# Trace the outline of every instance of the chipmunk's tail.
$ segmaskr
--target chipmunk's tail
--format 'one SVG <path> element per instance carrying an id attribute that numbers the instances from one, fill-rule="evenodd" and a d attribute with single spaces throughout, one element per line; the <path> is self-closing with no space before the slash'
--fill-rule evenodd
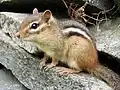
<path id="1" fill-rule="evenodd" d="M 120 76 L 115 73 L 111 70 L 104 66 L 99 64 L 100 65 L 96 65 L 98 66 L 93 69 L 87 69 L 88 72 L 97 77 L 100 79 L 102 79 L 104 81 L 111 87 L 115 90 L 120 90 Z"/>

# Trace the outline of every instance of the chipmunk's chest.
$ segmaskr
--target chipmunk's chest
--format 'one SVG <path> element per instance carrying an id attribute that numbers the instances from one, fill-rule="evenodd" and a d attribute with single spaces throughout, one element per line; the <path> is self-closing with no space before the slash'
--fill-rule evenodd
<path id="1" fill-rule="evenodd" d="M 36 45 L 38 49 L 43 51 L 44 52 L 48 55 L 51 56 L 53 56 L 54 52 L 54 49 L 46 44 L 42 43 L 37 43 Z"/>
<path id="2" fill-rule="evenodd" d="M 61 48 L 58 47 L 60 46 L 56 44 L 55 46 L 55 43 L 49 43 L 49 41 L 46 42 L 42 43 L 44 42 L 41 43 L 41 42 L 38 43 L 37 41 L 36 46 L 37 46 L 39 50 L 41 50 L 47 54 L 47 55 L 51 57 L 56 56 L 56 57 L 58 60 L 61 56 L 61 52 L 60 54 L 61 50 L 60 52 Z"/>

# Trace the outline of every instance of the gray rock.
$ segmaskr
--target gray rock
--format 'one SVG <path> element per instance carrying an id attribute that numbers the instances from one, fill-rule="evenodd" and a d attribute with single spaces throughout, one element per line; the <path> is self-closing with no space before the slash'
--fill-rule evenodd
<path id="1" fill-rule="evenodd" d="M 13 0 L 0 0 L 0 3 L 7 2 L 11 2 Z"/>
<path id="2" fill-rule="evenodd" d="M 39 64 L 40 60 L 32 55 L 31 53 L 34 53 L 36 49 L 32 48 L 34 45 L 33 46 L 28 44 L 28 43 L 21 41 L 17 38 L 14 35 L 14 34 L 18 29 L 20 24 L 19 21 L 21 19 L 14 19 L 18 16 L 17 15 L 20 17 L 20 14 L 16 14 L 15 14 L 13 18 L 11 13 L 11 16 L 10 13 L 0 13 L 0 52 L 0 63 L 4 65 L 7 69 L 10 69 L 17 79 L 28 88 L 32 90 L 71 90 L 112 90 L 107 84 L 100 80 L 95 78 L 88 74 L 83 74 L 83 73 L 65 76 L 60 76 L 56 73 L 55 72 L 55 68 L 47 70 L 41 70 Z M 25 46 L 29 45 L 28 46 L 30 47 L 23 47 Z"/>
<path id="3" fill-rule="evenodd" d="M 100 9 L 103 10 L 107 10 L 111 9 L 114 5 L 114 0 L 82 0 L 85 1 L 89 1 L 90 3 L 89 4 L 93 6 L 95 6 Z"/>
<path id="4" fill-rule="evenodd" d="M 11 13 L 7 13 L 5 12 L 3 13 L 9 17 L 9 19 L 5 18 L 7 17 L 1 14 L 1 16 L 0 16 L 2 20 L 1 21 L 2 25 L 1 23 L 0 28 L 4 31 L 2 32 L 0 30 L 0 33 L 3 35 L 0 37 L 4 37 L 0 39 L 2 39 L 8 42 L 8 43 L 12 43 L 10 44 L 15 45 L 13 46 L 17 48 L 17 44 L 18 45 L 20 46 L 18 47 L 25 48 L 25 51 L 26 49 L 29 53 L 33 53 L 37 52 L 37 48 L 34 47 L 34 45 L 28 42 L 24 42 L 24 41 L 18 39 L 14 36 L 17 31 L 18 29 L 19 31 L 19 26 L 21 21 L 28 15 L 26 14 L 27 15 L 20 14 L 16 14 L 18 15 Z M 14 22 L 14 20 L 17 21 L 19 22 Z M 11 42 L 11 38 L 13 41 L 14 42 Z M 3 33 L 7 34 L 6 35 L 2 34 Z M 8 23 L 3 22 L 5 21 Z M 20 18 L 17 18 L 18 17 Z M 10 31 L 12 32 L 9 32 Z M 7 38 L 4 38 L 5 37 Z"/>
<path id="5" fill-rule="evenodd" d="M 15 78 L 9 70 L 5 69 L 1 69 L 0 72 L 0 90 L 29 90 L 27 89 Z"/>
<path id="6" fill-rule="evenodd" d="M 90 28 L 91 30 L 94 34 L 94 35 L 96 38 L 97 49 L 100 51 L 103 51 L 114 56 L 118 58 L 120 58 L 120 26 L 119 21 L 120 23 L 120 19 L 119 17 L 117 18 L 112 20 L 106 21 L 102 24 L 98 25 L 96 26 L 98 27 L 92 27 Z"/>

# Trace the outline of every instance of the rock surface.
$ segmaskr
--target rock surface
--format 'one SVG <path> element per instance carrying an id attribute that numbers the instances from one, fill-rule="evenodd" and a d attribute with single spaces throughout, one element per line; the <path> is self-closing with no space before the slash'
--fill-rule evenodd
<path id="1" fill-rule="evenodd" d="M 90 5 L 96 6 L 98 8 L 102 10 L 107 10 L 111 9 L 114 5 L 114 0 L 82 0 L 85 1 L 89 1 L 90 3 Z"/>
<path id="2" fill-rule="evenodd" d="M 40 60 L 32 55 L 33 52 L 34 54 L 37 50 L 32 44 L 22 41 L 15 37 L 14 34 L 18 29 L 22 18 L 19 19 L 20 16 L 21 18 L 21 14 L 15 14 L 15 12 L 13 17 L 12 15 L 14 14 L 8 13 L 0 13 L 0 63 L 4 65 L 7 69 L 10 69 L 17 79 L 28 88 L 32 90 L 72 90 L 112 90 L 109 86 L 106 85 L 103 81 L 99 80 L 94 77 L 90 76 L 91 75 L 81 73 L 76 75 L 62 76 L 57 75 L 54 71 L 55 71 L 55 68 L 48 70 L 41 70 L 39 64 Z"/>
<path id="3" fill-rule="evenodd" d="M 120 26 L 119 21 L 120 23 L 120 19 L 119 17 L 117 18 L 116 19 L 107 21 L 102 24 L 101 24 L 96 27 L 90 28 L 91 30 L 94 34 L 96 38 L 96 41 L 97 47 L 99 51 L 103 51 L 114 56 L 118 58 L 120 58 Z M 118 61 L 119 62 L 120 64 L 120 61 Z"/>
<path id="4" fill-rule="evenodd" d="M 0 72 L 0 90 L 29 90 L 23 86 L 12 74 L 9 70 L 5 69 L 1 69 Z"/>

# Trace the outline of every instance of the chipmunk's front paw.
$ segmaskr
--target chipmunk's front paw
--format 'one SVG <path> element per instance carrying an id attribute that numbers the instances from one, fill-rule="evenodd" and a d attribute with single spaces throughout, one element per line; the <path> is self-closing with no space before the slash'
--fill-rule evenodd
<path id="1" fill-rule="evenodd" d="M 52 68 L 56 66 L 56 64 L 50 63 L 52 64 L 48 64 L 45 66 L 49 69 Z"/>
<path id="2" fill-rule="evenodd" d="M 44 69 L 46 71 L 54 67 L 55 66 L 57 65 L 50 63 L 52 64 L 46 64 L 48 65 L 45 64 L 42 69 Z"/>

